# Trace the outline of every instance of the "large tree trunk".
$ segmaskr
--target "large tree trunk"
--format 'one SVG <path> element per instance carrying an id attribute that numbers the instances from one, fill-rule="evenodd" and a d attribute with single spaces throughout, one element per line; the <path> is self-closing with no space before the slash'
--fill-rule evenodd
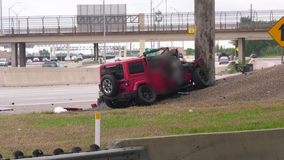
<path id="1" fill-rule="evenodd" d="M 196 0 L 194 1 L 195 5 L 194 8 L 195 30 L 195 59 L 199 58 L 201 54 L 202 56 L 201 67 L 203 68 L 208 76 L 210 83 L 210 85 L 213 85 L 215 81 L 215 0 Z"/>

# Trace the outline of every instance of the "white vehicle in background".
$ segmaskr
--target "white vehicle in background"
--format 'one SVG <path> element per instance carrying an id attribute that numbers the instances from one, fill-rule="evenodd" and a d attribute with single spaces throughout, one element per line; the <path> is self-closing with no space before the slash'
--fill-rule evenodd
<path id="1" fill-rule="evenodd" d="M 8 67 L 8 61 L 4 58 L 0 58 L 0 66 Z"/>
<path id="2" fill-rule="evenodd" d="M 117 55 L 116 55 L 114 59 L 115 59 L 115 63 L 117 61 L 121 61 L 122 60 L 121 56 Z"/>
<path id="3" fill-rule="evenodd" d="M 31 59 L 27 59 L 27 63 L 32 63 L 32 60 Z"/>
<path id="4" fill-rule="evenodd" d="M 70 57 L 68 56 L 67 56 L 63 59 L 66 61 L 71 61 Z"/>
<path id="5" fill-rule="evenodd" d="M 219 65 L 221 65 L 223 63 L 229 63 L 229 58 L 227 56 L 223 56 L 221 57 L 220 57 L 219 61 Z"/>
<path id="6" fill-rule="evenodd" d="M 77 60 L 77 56 L 73 56 L 72 55 L 71 60 Z"/>

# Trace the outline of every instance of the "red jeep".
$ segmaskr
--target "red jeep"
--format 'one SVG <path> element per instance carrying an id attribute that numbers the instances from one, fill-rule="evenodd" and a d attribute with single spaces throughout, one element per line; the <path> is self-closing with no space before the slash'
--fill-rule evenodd
<path id="1" fill-rule="evenodd" d="M 198 64 L 201 59 L 200 57 L 194 62 L 188 63 L 179 59 L 178 51 L 175 49 L 170 51 L 169 48 L 161 48 L 147 52 L 144 52 L 142 57 L 134 59 L 128 60 L 105 64 L 100 66 L 100 77 L 98 106 L 103 102 L 108 106 L 112 108 L 118 108 L 128 106 L 130 102 L 139 105 L 150 105 L 156 102 L 157 95 L 170 93 L 178 91 L 190 90 L 194 88 L 199 89 L 209 86 L 208 78 L 202 68 L 200 68 Z M 147 56 L 154 52 L 161 52 L 161 54 L 156 56 Z"/>

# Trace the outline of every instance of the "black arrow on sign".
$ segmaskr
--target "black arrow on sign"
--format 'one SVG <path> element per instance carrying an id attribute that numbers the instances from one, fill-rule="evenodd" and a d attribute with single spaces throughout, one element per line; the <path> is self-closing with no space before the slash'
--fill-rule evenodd
<path id="1" fill-rule="evenodd" d="M 279 29 L 280 31 L 281 29 L 281 41 L 284 41 L 284 25 L 283 23 Z"/>

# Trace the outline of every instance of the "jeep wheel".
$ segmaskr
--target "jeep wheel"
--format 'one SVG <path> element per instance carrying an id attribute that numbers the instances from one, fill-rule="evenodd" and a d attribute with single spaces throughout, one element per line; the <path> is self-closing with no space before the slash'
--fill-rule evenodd
<path id="1" fill-rule="evenodd" d="M 101 80 L 101 89 L 104 95 L 109 96 L 115 96 L 118 92 L 118 83 L 116 79 L 113 75 L 109 74 L 105 75 L 104 75 Z"/>
<path id="2" fill-rule="evenodd" d="M 202 68 L 196 68 L 193 72 L 193 73 L 192 77 L 195 84 L 195 88 L 197 89 L 201 89 L 209 86 L 209 80 L 205 72 Z"/>
<path id="3" fill-rule="evenodd" d="M 136 102 L 140 105 L 150 105 L 154 103 L 155 103 L 156 99 L 156 94 L 152 88 L 147 85 L 141 85 L 138 90 L 137 99 L 136 97 Z"/>
<path id="4" fill-rule="evenodd" d="M 129 106 L 130 105 L 126 102 L 116 102 L 112 101 L 108 100 L 110 101 L 105 101 L 105 104 L 109 107 L 114 109 L 119 108 L 125 108 Z"/>

